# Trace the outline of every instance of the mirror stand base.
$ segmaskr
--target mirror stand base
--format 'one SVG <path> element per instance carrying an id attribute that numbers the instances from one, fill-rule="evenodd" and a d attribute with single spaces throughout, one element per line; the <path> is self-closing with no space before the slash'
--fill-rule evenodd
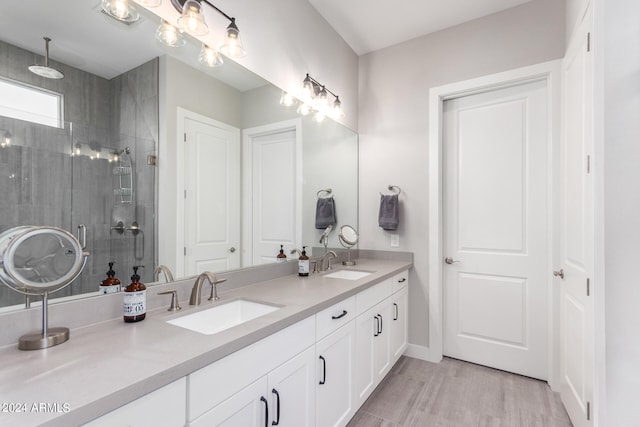
<path id="1" fill-rule="evenodd" d="M 20 337 L 18 347 L 21 350 L 35 350 L 48 348 L 65 342 L 69 339 L 69 328 L 49 328 L 46 332 L 46 336 L 41 333 L 27 334 Z"/>
<path id="2" fill-rule="evenodd" d="M 344 261 L 343 260 L 342 265 L 349 266 L 354 266 L 356 265 L 356 261 Z"/>

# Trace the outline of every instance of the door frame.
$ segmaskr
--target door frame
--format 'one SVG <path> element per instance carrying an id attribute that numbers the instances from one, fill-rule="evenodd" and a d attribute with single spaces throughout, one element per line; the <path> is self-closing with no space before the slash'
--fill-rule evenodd
<path id="1" fill-rule="evenodd" d="M 559 292 L 552 287 L 552 266 L 556 265 L 559 258 L 557 232 L 559 214 L 558 207 L 559 188 L 556 184 L 559 178 L 560 130 L 560 73 L 561 59 L 432 88 L 429 92 L 429 163 L 428 167 L 429 217 L 428 223 L 429 275 L 429 346 L 427 360 L 438 363 L 443 359 L 443 329 L 444 325 L 443 304 L 443 245 L 444 241 L 443 218 L 443 169 L 442 130 L 444 102 L 451 99 L 535 81 L 546 81 L 548 100 L 548 163 L 550 167 L 548 173 L 548 244 L 547 265 L 549 269 L 549 277 L 547 281 L 548 297 L 548 324 L 547 331 L 548 349 L 547 354 L 548 382 L 552 389 L 556 390 L 560 383 L 558 378 L 559 356 L 559 337 L 557 333 Z"/>
<path id="2" fill-rule="evenodd" d="M 296 204 L 296 247 L 301 247 L 302 235 L 302 193 L 302 122 L 300 118 L 296 118 L 259 126 L 243 129 L 241 137 L 242 151 L 241 155 L 242 169 L 241 173 L 242 181 L 241 215 L 242 219 L 241 230 L 242 251 L 241 256 L 241 267 L 247 267 L 252 266 L 253 250 L 253 198 L 253 153 L 251 149 L 254 138 L 267 135 L 294 130 L 296 134 L 295 148 L 296 188 L 295 192 Z"/>
<path id="3" fill-rule="evenodd" d="M 185 247 L 185 231 L 184 227 L 185 211 L 184 195 L 185 187 L 185 172 L 184 168 L 185 154 L 184 136 L 186 131 L 185 126 L 185 119 L 189 119 L 200 122 L 226 130 L 238 133 L 238 143 L 241 143 L 240 129 L 225 123 L 186 109 L 182 107 L 177 107 L 176 139 L 178 142 L 176 146 L 176 173 L 175 177 L 176 187 L 175 223 L 176 241 L 175 264 L 175 277 L 181 277 L 185 276 L 185 257 L 183 251 L 178 250 Z"/>

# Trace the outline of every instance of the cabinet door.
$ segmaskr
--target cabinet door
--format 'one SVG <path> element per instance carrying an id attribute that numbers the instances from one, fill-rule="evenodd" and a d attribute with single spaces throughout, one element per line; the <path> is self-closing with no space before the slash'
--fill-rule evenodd
<path id="1" fill-rule="evenodd" d="M 392 363 L 396 362 L 404 352 L 408 343 L 408 287 L 403 288 L 392 296 L 391 317 L 391 353 Z"/>
<path id="2" fill-rule="evenodd" d="M 374 366 L 375 344 L 375 340 L 379 334 L 380 325 L 376 306 L 357 317 L 355 326 L 356 330 L 354 356 L 354 400 L 356 407 L 362 404 L 372 392 L 376 385 L 376 372 Z"/>
<path id="3" fill-rule="evenodd" d="M 196 419 L 190 423 L 190 427 L 264 427 L 268 425 L 269 413 L 272 409 L 268 402 L 267 385 L 267 377 L 265 376 L 246 387 L 220 404 Z M 220 388 L 225 386 L 223 384 L 219 384 Z"/>
<path id="4" fill-rule="evenodd" d="M 268 381 L 270 419 L 269 425 L 287 427 L 311 427 L 315 425 L 315 382 L 316 376 L 315 349 L 313 346 L 268 374 Z"/>
<path id="5" fill-rule="evenodd" d="M 374 338 L 374 364 L 376 380 L 376 386 L 391 369 L 391 324 L 392 320 L 391 313 L 391 298 L 387 299 L 375 307 L 378 321 L 379 329 L 377 334 Z"/>
<path id="6" fill-rule="evenodd" d="M 354 322 L 350 322 L 334 332 L 316 344 L 316 426 L 328 427 L 345 426 L 355 411 L 352 398 L 352 386 L 355 328 Z"/>

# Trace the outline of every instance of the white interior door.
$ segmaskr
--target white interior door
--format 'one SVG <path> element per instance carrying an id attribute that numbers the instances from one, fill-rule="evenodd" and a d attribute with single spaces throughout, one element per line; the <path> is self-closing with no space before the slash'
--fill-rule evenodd
<path id="1" fill-rule="evenodd" d="M 245 202 L 243 207 L 245 220 L 244 233 L 245 265 L 256 265 L 274 262 L 282 244 L 288 256 L 291 249 L 300 247 L 301 236 L 300 187 L 300 158 L 301 154 L 299 130 L 297 122 L 288 121 L 244 130 L 243 134 L 245 154 L 244 159 Z"/>
<path id="2" fill-rule="evenodd" d="M 561 397 L 574 426 L 592 425 L 590 404 L 593 394 L 593 333 L 593 299 L 590 279 L 593 275 L 594 256 L 593 185 L 590 168 L 590 158 L 593 146 L 592 125 L 593 99 L 592 56 L 589 51 L 588 40 L 591 24 L 590 11 L 575 32 L 562 65 L 562 131 L 561 222 L 560 253 L 563 278 L 557 276 L 556 283 L 560 288 Z"/>
<path id="3" fill-rule="evenodd" d="M 185 244 L 184 259 L 184 272 L 187 276 L 205 271 L 223 271 L 240 267 L 240 253 L 238 249 L 240 242 L 240 133 L 238 129 L 213 121 L 196 120 L 188 117 L 184 121 L 185 137 L 184 161 L 185 207 L 184 240 Z"/>
<path id="4" fill-rule="evenodd" d="M 443 347 L 444 355 L 541 379 L 547 379 L 547 291 L 549 282 L 548 251 L 548 148 L 549 128 L 547 82 L 540 80 L 445 101 L 443 118 L 444 164 L 443 202 L 444 256 L 451 259 L 444 266 L 444 326 Z"/>

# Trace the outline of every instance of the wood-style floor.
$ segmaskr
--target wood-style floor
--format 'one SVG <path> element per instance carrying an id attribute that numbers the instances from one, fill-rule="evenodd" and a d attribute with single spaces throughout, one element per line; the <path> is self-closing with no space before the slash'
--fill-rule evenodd
<path id="1" fill-rule="evenodd" d="M 457 360 L 447 358 L 437 364 L 403 356 L 356 414 L 347 427 L 392 427 L 405 426 L 428 427 L 490 426 L 511 427 L 563 427 L 572 425 L 557 393 L 552 392 L 545 382 Z"/>

